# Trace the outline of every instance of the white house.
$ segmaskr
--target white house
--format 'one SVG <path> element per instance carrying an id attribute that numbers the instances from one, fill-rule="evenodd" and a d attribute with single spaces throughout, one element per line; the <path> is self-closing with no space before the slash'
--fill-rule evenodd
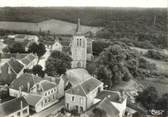
<path id="1" fill-rule="evenodd" d="M 9 101 L 5 102 L 1 104 L 0 105 L 0 117 L 28 117 L 29 115 L 29 106 L 28 104 L 24 98 L 25 97 L 18 97 L 20 98 L 16 98 Z"/>
<path id="2" fill-rule="evenodd" d="M 70 111 L 75 110 L 79 113 L 80 113 L 87 110 L 89 108 L 94 104 L 94 99 L 97 95 L 99 92 L 103 90 L 103 83 L 98 80 L 94 78 L 91 78 L 87 80 L 82 83 L 75 86 L 70 89 L 68 89 L 65 93 L 65 108 Z"/>
<path id="3" fill-rule="evenodd" d="M 120 92 L 107 90 L 104 90 L 102 91 L 96 96 L 94 101 L 96 102 L 94 103 L 99 103 L 97 107 L 98 107 L 103 110 L 106 111 L 108 110 L 106 108 L 102 108 L 106 105 L 109 104 L 108 106 L 114 107 L 112 108 L 111 109 L 111 113 L 113 110 L 115 115 L 115 117 L 122 117 L 126 114 L 125 113 L 127 107 L 126 105 L 127 101 L 127 97 L 123 96 Z M 112 115 L 108 117 L 112 117 L 114 116 L 114 115 L 112 116 Z M 108 102 L 110 103 L 105 103 Z"/>
<path id="4" fill-rule="evenodd" d="M 62 51 L 62 47 L 63 48 L 60 42 L 59 44 L 59 41 L 55 41 L 51 48 L 52 51 L 57 50 L 58 51 Z"/>
<path id="5" fill-rule="evenodd" d="M 56 103 L 59 99 L 59 95 L 58 92 L 59 90 L 56 84 L 52 82 L 50 82 L 46 80 L 43 80 L 37 83 L 32 87 L 30 92 L 31 92 L 27 97 L 26 95 L 26 100 L 30 106 L 30 108 L 36 112 L 39 112 L 51 106 Z"/>
<path id="6" fill-rule="evenodd" d="M 43 79 L 37 76 L 31 74 L 25 73 L 20 76 L 20 77 L 16 79 L 10 84 L 9 89 L 9 95 L 13 97 L 25 96 L 26 100 L 30 106 L 30 110 L 31 109 L 37 112 L 41 111 L 46 108 L 52 105 L 57 102 L 60 98 L 64 96 L 64 81 L 62 78 L 62 77 L 57 78 L 56 77 L 54 81 L 54 77 L 48 77 L 50 76 L 43 78 Z"/>

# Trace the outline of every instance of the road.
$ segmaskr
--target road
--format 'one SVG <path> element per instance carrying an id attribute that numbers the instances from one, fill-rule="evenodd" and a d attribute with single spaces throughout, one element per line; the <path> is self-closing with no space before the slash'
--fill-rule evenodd
<path id="1" fill-rule="evenodd" d="M 43 68 L 44 71 L 45 69 L 45 65 L 46 61 L 50 55 L 50 51 L 47 47 L 46 50 L 46 52 L 41 58 L 38 64 L 42 66 Z"/>
<path id="2" fill-rule="evenodd" d="M 46 109 L 38 113 L 36 113 L 30 116 L 31 117 L 46 117 L 52 113 L 55 114 L 56 113 L 64 107 L 64 99 L 61 100 L 61 101 Z"/>

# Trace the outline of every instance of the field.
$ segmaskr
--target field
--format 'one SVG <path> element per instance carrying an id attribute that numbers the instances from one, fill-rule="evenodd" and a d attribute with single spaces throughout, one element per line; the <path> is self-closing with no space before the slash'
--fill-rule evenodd
<path id="1" fill-rule="evenodd" d="M 36 31 L 34 32 L 42 31 L 46 31 L 44 32 L 50 31 L 51 34 L 74 34 L 76 28 L 76 24 L 64 21 L 52 19 L 50 20 L 46 20 L 38 23 L 22 22 L 12 22 L 4 21 L 0 21 L 0 29 L 10 30 L 25 31 Z M 81 25 L 81 31 L 82 33 L 86 33 L 90 31 L 95 33 L 99 30 L 102 28 L 100 28 L 91 26 L 87 26 Z"/>
<path id="2" fill-rule="evenodd" d="M 168 87 L 168 79 L 146 79 L 138 82 L 142 83 L 140 84 L 144 84 L 142 85 L 147 88 L 148 87 L 155 87 L 158 92 L 159 96 L 164 95 L 162 94 L 168 93 L 168 89 L 167 91 Z"/>

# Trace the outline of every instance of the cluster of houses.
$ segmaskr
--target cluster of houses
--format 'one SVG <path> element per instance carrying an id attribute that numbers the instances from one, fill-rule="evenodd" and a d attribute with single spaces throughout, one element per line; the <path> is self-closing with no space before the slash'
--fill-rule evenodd
<path id="1" fill-rule="evenodd" d="M 30 111 L 39 112 L 51 106 L 60 101 L 60 99 L 64 97 L 65 102 L 64 106 L 66 110 L 70 112 L 74 111 L 86 117 L 91 117 L 94 113 L 93 109 L 100 109 L 106 112 L 107 117 L 131 117 L 132 113 L 135 113 L 135 111 L 129 111 L 127 104 L 127 96 L 122 92 L 116 91 L 104 90 L 104 86 L 102 82 L 90 75 L 85 69 L 86 65 L 86 61 L 88 60 L 88 43 L 86 38 L 80 32 L 80 20 L 78 20 L 77 30 L 73 36 L 70 45 L 71 43 L 71 53 L 69 53 L 73 59 L 72 64 L 72 69 L 67 70 L 67 72 L 63 75 L 54 77 L 45 75 L 44 78 L 39 77 L 39 76 L 28 73 L 24 73 L 24 69 L 30 69 L 37 64 L 37 56 L 32 54 L 28 54 L 23 57 L 18 59 L 13 57 L 3 63 L 0 67 L 0 83 L 8 79 L 9 87 L 9 95 L 15 98 L 1 104 L 0 105 L 0 117 L 27 117 L 30 115 Z M 52 50 L 57 50 L 62 51 L 64 50 L 61 44 L 56 41 L 52 47 Z M 16 34 L 16 40 L 19 41 L 22 40 Z"/>

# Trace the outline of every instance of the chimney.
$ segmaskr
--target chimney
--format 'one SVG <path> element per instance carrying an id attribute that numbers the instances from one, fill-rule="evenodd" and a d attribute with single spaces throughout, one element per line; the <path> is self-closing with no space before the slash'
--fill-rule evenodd
<path id="1" fill-rule="evenodd" d="M 23 115 L 23 106 L 22 99 L 20 103 L 21 111 L 20 116 L 22 117 Z"/>
<path id="2" fill-rule="evenodd" d="M 19 90 L 19 97 L 23 96 L 22 95 L 22 89 L 20 85 Z"/>
<path id="3" fill-rule="evenodd" d="M 30 82 L 27 82 L 27 91 L 30 92 Z"/>

